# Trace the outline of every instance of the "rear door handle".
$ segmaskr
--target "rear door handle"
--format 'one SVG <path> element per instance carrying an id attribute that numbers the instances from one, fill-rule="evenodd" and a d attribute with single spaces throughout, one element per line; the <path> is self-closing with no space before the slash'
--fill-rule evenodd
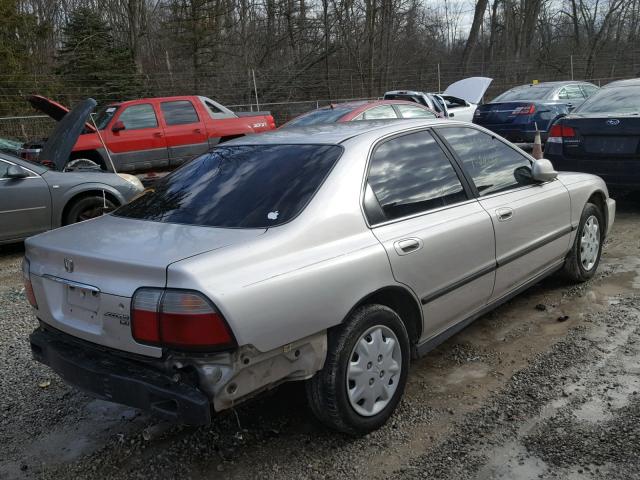
<path id="1" fill-rule="evenodd" d="M 412 253 L 421 249 L 423 244 L 421 240 L 417 238 L 409 238 L 394 242 L 394 247 L 398 255 L 406 255 Z"/>
<path id="2" fill-rule="evenodd" d="M 192 131 L 195 133 L 202 133 L 202 130 L 199 128 L 197 128 Z"/>
<path id="3" fill-rule="evenodd" d="M 498 221 L 502 222 L 511 220 L 513 216 L 514 212 L 511 208 L 500 208 L 496 210 L 496 216 L 497 214 Z"/>

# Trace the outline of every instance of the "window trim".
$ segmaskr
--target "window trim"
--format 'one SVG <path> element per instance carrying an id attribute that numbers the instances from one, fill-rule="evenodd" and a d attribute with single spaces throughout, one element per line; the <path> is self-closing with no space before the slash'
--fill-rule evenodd
<path id="1" fill-rule="evenodd" d="M 193 125 L 202 123 L 203 121 L 200 116 L 196 107 L 192 101 L 187 99 L 182 100 L 170 100 L 159 102 L 159 108 L 162 115 L 163 120 L 164 124 L 167 128 L 175 127 L 179 127 L 187 125 Z M 171 103 L 185 103 L 185 102 L 190 104 L 194 111 L 196 115 L 197 121 L 193 122 L 186 123 L 172 124 L 168 123 L 167 118 L 163 109 L 163 105 Z"/>
<path id="2" fill-rule="evenodd" d="M 437 131 L 443 128 L 468 128 L 476 130 L 489 135 L 522 156 L 530 162 L 531 168 L 535 159 L 526 153 L 489 130 L 472 125 L 467 125 L 457 124 L 455 125 L 438 125 L 434 130 L 435 134 L 439 137 L 448 150 L 451 155 L 459 165 L 471 187 L 474 197 L 478 200 L 482 200 L 530 188 L 534 188 L 557 180 L 557 178 L 549 182 L 535 182 L 531 184 L 517 187 L 502 191 L 496 192 L 483 196 L 481 196 L 471 175 L 464 166 L 464 163 L 446 139 Z"/>
<path id="3" fill-rule="evenodd" d="M 140 104 L 129 105 L 121 109 L 117 114 L 117 119 L 114 114 L 114 116 L 104 129 L 107 130 L 109 126 L 114 124 L 119 121 L 121 121 L 121 117 L 128 109 L 147 105 L 151 108 L 156 120 L 156 125 L 147 127 L 139 128 L 127 128 L 125 124 L 125 131 L 131 131 L 148 130 L 161 128 L 157 113 L 152 103 L 138 103 Z"/>
<path id="4" fill-rule="evenodd" d="M 467 179 L 448 150 L 444 146 L 432 127 L 422 127 L 413 128 L 400 132 L 395 132 L 377 139 L 371 146 L 368 152 L 361 186 L 360 199 L 360 209 L 365 223 L 369 229 L 372 229 L 431 214 L 471 203 L 476 201 Z M 367 209 L 365 205 L 367 188 L 370 188 L 373 193 L 379 209 L 383 210 L 373 190 L 368 181 L 372 158 L 377 148 L 383 143 L 404 136 L 421 132 L 428 132 L 442 151 L 445 157 L 449 162 L 457 176 L 463 188 L 466 200 L 436 208 L 419 212 L 401 217 L 390 219 L 377 223 L 370 222 L 367 213 Z"/>

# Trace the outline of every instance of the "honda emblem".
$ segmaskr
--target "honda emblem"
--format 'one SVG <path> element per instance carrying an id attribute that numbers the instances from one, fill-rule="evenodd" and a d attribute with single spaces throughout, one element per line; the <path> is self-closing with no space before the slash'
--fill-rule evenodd
<path id="1" fill-rule="evenodd" d="M 74 270 L 74 264 L 72 259 L 68 258 L 64 258 L 64 263 L 65 271 L 69 273 L 73 272 Z"/>
<path id="2" fill-rule="evenodd" d="M 620 124 L 620 120 L 618 119 L 608 119 L 606 123 L 611 126 L 616 126 Z"/>

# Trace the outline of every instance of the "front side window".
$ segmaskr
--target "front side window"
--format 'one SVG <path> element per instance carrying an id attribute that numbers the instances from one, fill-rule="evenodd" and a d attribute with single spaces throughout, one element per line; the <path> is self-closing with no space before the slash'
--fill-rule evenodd
<path id="1" fill-rule="evenodd" d="M 397 115 L 394 109 L 389 105 L 382 105 L 370 109 L 363 112 L 362 117 L 363 120 L 388 119 L 396 119 Z"/>
<path id="2" fill-rule="evenodd" d="M 164 115 L 165 121 L 168 126 L 172 126 L 196 123 L 199 123 L 199 118 L 193 105 L 189 100 L 180 101 L 162 102 L 161 105 L 162 114 Z"/>
<path id="3" fill-rule="evenodd" d="M 342 148 L 334 145 L 308 145 L 254 145 L 222 146 L 189 162 L 165 177 L 143 195 L 117 210 L 114 214 L 118 216 L 168 223 L 230 228 L 267 228 L 285 223 L 297 216 L 311 199 L 342 153 Z"/>
<path id="4" fill-rule="evenodd" d="M 394 138 L 384 142 L 376 148 L 371 159 L 368 182 L 383 211 L 386 221 L 431 210 L 466 200 L 466 194 L 454 169 L 443 151 L 428 131 L 423 131 Z"/>
<path id="5" fill-rule="evenodd" d="M 139 105 L 134 105 L 126 108 L 119 117 L 117 120 L 123 122 L 126 130 L 132 130 L 150 128 L 156 128 L 158 125 L 154 109 L 151 104 L 141 104 Z"/>
<path id="6" fill-rule="evenodd" d="M 447 127 L 438 129 L 438 133 L 443 136 L 460 159 L 476 186 L 480 196 L 486 195 L 532 184 L 531 171 L 531 163 L 526 157 L 493 136 L 470 127 Z"/>
<path id="7" fill-rule="evenodd" d="M 400 104 L 395 106 L 400 112 L 403 118 L 438 118 L 432 111 L 417 106 Z"/>

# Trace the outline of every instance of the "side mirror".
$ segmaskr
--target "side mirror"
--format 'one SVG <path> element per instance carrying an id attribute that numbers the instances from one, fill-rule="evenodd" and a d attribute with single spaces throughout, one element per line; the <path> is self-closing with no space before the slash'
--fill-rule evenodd
<path id="1" fill-rule="evenodd" d="M 117 121 L 113 124 L 112 128 L 112 132 L 116 133 L 120 131 L 127 129 L 122 121 Z"/>
<path id="2" fill-rule="evenodd" d="M 541 182 L 546 182 L 551 181 L 557 178 L 558 173 L 554 168 L 552 164 L 549 160 L 543 158 L 535 161 L 532 167 L 532 177 L 534 181 Z"/>
<path id="3" fill-rule="evenodd" d="M 28 172 L 20 166 L 18 165 L 10 165 L 6 173 L 4 178 L 19 179 L 25 178 L 30 176 L 29 172 Z"/>

